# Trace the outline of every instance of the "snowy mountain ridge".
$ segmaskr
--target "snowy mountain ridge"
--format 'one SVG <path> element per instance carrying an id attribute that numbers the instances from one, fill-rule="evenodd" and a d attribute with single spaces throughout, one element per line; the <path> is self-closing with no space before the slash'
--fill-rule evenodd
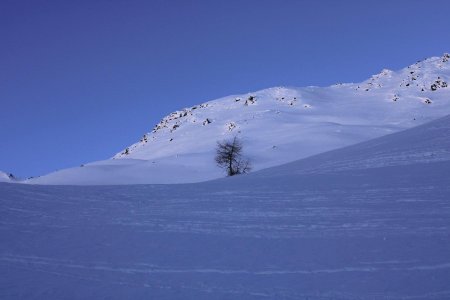
<path id="1" fill-rule="evenodd" d="M 165 117 L 137 142 L 118 153 L 112 159 L 88 164 L 80 167 L 58 171 L 42 177 L 29 180 L 28 183 L 57 184 L 106 184 L 199 182 L 225 176 L 214 164 L 214 152 L 217 141 L 238 136 L 243 140 L 245 155 L 251 159 L 254 171 L 279 165 L 330 150 L 339 148 L 419 125 L 450 113 L 450 89 L 448 85 L 450 78 L 450 54 L 434 57 L 418 62 L 399 71 L 384 70 L 359 84 L 338 84 L 328 87 L 312 87 L 297 88 L 277 87 L 240 95 L 229 96 L 173 112 Z"/>
<path id="2" fill-rule="evenodd" d="M 208 125 L 214 122 L 221 122 L 224 128 L 222 135 L 228 132 L 239 132 L 240 127 L 254 119 L 256 115 L 264 113 L 254 108 L 254 114 L 249 114 L 252 118 L 234 119 L 224 123 L 224 119 L 214 112 L 214 107 L 220 107 L 224 110 L 233 110 L 254 105 L 258 106 L 259 102 L 272 102 L 273 109 L 281 108 L 274 113 L 290 112 L 282 111 L 291 106 L 293 112 L 303 113 L 301 110 L 312 109 L 313 105 L 308 100 L 307 94 L 314 91 L 327 88 L 310 87 L 302 88 L 293 88 L 277 87 L 246 94 L 226 97 L 176 111 L 163 118 L 149 133 L 145 134 L 139 142 L 132 145 L 114 156 L 114 158 L 148 158 L 149 154 L 141 148 L 146 148 L 149 143 L 154 143 L 166 133 L 171 143 L 177 136 L 176 130 L 180 130 L 182 126 L 193 125 L 198 127 Z M 395 102 L 406 101 L 418 101 L 424 104 L 432 104 L 434 96 L 431 92 L 448 87 L 449 73 L 449 64 L 450 54 L 445 54 L 441 57 L 434 57 L 414 64 L 398 72 L 385 69 L 360 84 L 337 84 L 327 89 L 349 89 L 358 92 L 368 92 L 369 95 L 359 94 L 360 97 L 370 97 L 376 94 L 383 94 L 382 100 Z M 422 117 L 420 113 L 412 116 L 412 120 Z"/>

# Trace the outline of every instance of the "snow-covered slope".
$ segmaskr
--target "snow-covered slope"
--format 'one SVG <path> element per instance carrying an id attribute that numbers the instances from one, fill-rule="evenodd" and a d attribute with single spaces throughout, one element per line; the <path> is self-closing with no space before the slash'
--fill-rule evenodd
<path id="1" fill-rule="evenodd" d="M 397 72 L 386 70 L 359 84 L 340 84 L 328 87 L 285 88 L 278 87 L 241 95 L 230 96 L 174 112 L 160 121 L 152 131 L 144 135 L 141 140 L 115 155 L 113 159 L 97 162 L 75 168 L 59 171 L 27 182 L 40 184 L 104 184 L 197 182 L 222 177 L 221 170 L 216 167 L 213 160 L 216 141 L 238 136 L 243 139 L 245 153 L 252 161 L 254 171 L 274 166 L 415 126 L 450 113 L 450 55 L 446 54 L 441 57 L 433 57 L 414 64 Z"/>
<path id="2" fill-rule="evenodd" d="M 72 186 L 40 186 L 0 184 L 0 275 L 0 294 L 2 299 L 246 299 L 450 299 L 450 183 L 450 116 L 419 127 L 363 143 L 251 174 L 196 184 L 76 187 Z"/>
<path id="3" fill-rule="evenodd" d="M 297 174 L 301 175 L 337 173 L 345 171 L 351 171 L 387 167 L 418 164 L 446 162 L 450 161 L 450 115 L 410 129 L 339 149 L 320 154 L 298 161 L 260 171 L 250 176 L 252 180 L 258 179 L 269 178 L 274 179 L 278 177 L 291 177 Z"/>
<path id="4" fill-rule="evenodd" d="M 15 177 L 12 174 L 3 172 L 4 171 L 0 171 L 0 182 L 11 182 L 15 181 Z"/>

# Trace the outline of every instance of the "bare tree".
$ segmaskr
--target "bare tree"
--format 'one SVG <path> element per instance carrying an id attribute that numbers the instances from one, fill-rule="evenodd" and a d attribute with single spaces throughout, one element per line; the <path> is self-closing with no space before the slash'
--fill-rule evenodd
<path id="1" fill-rule="evenodd" d="M 241 141 L 236 137 L 231 140 L 226 140 L 221 142 L 217 142 L 215 161 L 219 167 L 225 170 L 228 176 L 232 176 L 236 175 L 250 172 L 251 168 L 250 160 L 243 158 L 242 153 L 243 146 Z"/>

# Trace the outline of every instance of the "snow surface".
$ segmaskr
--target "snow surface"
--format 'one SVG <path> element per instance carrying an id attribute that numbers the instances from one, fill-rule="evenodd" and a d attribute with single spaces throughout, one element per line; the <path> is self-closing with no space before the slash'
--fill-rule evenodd
<path id="1" fill-rule="evenodd" d="M 450 299 L 450 293 L 450 141 L 450 116 L 398 133 L 255 173 L 196 184 L 105 186 L 53 186 L 0 184 L 0 299 L 309 299 Z"/>
<path id="2" fill-rule="evenodd" d="M 450 55 L 440 57 L 433 57 L 414 64 L 397 72 L 386 70 L 359 84 L 339 84 L 328 87 L 316 87 L 294 88 L 278 87 L 241 95 L 230 96 L 178 111 L 167 116 L 138 142 L 125 149 L 110 159 L 56 172 L 26 181 L 35 184 L 79 184 L 84 185 L 150 183 L 183 183 L 204 181 L 225 176 L 214 164 L 215 142 L 237 135 L 243 139 L 245 153 L 252 161 L 254 171 L 282 164 L 330 150 L 339 148 L 415 126 L 450 114 Z"/>
<path id="3" fill-rule="evenodd" d="M 0 182 L 11 182 L 14 180 L 14 176 L 13 178 L 12 174 L 6 173 L 2 171 L 0 171 Z"/>

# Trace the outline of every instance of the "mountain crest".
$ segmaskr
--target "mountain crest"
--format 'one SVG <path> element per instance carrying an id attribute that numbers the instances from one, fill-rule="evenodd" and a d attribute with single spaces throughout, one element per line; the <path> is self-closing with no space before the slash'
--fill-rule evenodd
<path id="1" fill-rule="evenodd" d="M 246 127 L 251 126 L 255 119 L 260 119 L 264 116 L 270 118 L 275 114 L 298 114 L 298 117 L 308 117 L 317 105 L 325 101 L 335 102 L 335 95 L 343 94 L 347 97 L 353 99 L 377 98 L 381 106 L 386 101 L 416 103 L 415 113 L 411 114 L 409 120 L 416 120 L 424 117 L 419 110 L 420 104 L 428 105 L 434 103 L 436 96 L 440 99 L 439 93 L 431 93 L 447 88 L 450 75 L 450 56 L 447 52 L 441 57 L 433 57 L 416 63 L 396 72 L 386 69 L 359 84 L 343 84 L 322 88 L 316 87 L 296 88 L 276 87 L 236 96 L 231 96 L 197 105 L 174 112 L 165 117 L 148 133 L 144 134 L 140 141 L 128 147 L 113 157 L 114 159 L 123 158 L 135 158 L 146 159 L 149 151 L 143 150 L 154 146 L 151 145 L 165 142 L 168 149 L 172 146 L 168 142 L 176 142 L 180 135 L 185 135 L 194 128 L 197 133 L 202 127 L 204 131 L 209 131 L 208 127 L 212 124 L 217 124 L 215 141 L 228 133 L 239 134 L 246 132 Z M 265 113 L 257 108 L 250 108 L 256 105 L 265 108 Z M 391 114 L 399 108 L 391 107 L 389 113 Z M 405 122 L 401 117 L 392 122 Z M 234 111 L 233 116 L 228 116 L 230 111 Z M 329 93 L 332 88 L 334 93 Z M 325 92 L 323 96 L 317 96 Z"/>

